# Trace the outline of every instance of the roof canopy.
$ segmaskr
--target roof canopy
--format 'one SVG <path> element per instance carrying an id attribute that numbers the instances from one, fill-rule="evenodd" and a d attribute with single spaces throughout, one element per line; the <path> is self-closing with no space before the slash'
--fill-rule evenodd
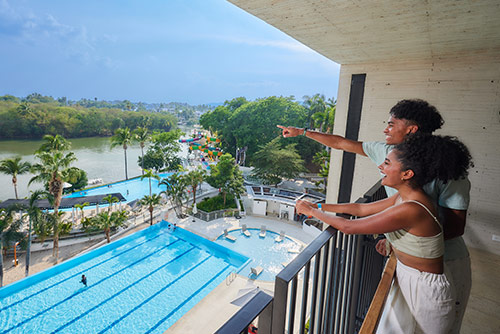
<path id="1" fill-rule="evenodd" d="M 258 17 L 335 62 L 345 64 L 369 63 L 413 59 L 433 59 L 440 57 L 489 52 L 500 53 L 500 2 L 496 0 L 467 1 L 445 0 L 403 0 L 399 1 L 389 0 L 357 0 L 228 0 L 233 4 Z"/>

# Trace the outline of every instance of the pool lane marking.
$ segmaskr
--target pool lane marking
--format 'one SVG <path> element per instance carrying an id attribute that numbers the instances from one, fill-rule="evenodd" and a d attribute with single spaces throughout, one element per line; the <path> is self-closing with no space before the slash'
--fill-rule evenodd
<path id="1" fill-rule="evenodd" d="M 161 233 L 149 239 L 146 239 L 140 243 L 117 254 L 105 260 L 78 272 L 60 281 L 56 282 L 49 286 L 44 288 L 9 305 L 3 306 L 5 307 L 0 308 L 0 312 L 5 310 L 29 299 L 43 292 L 78 276 L 86 271 L 93 269 L 121 255 L 138 247 L 143 245 L 147 242 L 151 241 L 161 236 Z M 178 237 L 175 242 L 179 240 Z M 100 254 L 102 255 L 106 253 Z"/>
<path id="2" fill-rule="evenodd" d="M 150 333 L 158 327 L 182 307 L 189 301 L 193 298 L 206 287 L 211 283 L 218 277 L 227 270 L 227 268 L 231 266 L 229 265 L 228 264 L 225 268 L 220 271 L 211 279 L 205 283 L 205 284 L 192 294 L 185 300 L 173 310 L 159 321 L 144 334 Z"/>
<path id="3" fill-rule="evenodd" d="M 116 293 L 107 298 L 78 316 L 69 321 L 50 333 L 56 333 L 62 330 L 66 327 L 98 308 L 127 290 L 155 273 L 162 269 L 166 266 L 177 260 L 181 257 L 185 255 L 195 249 L 195 247 L 191 247 L 185 251 L 181 254 L 170 260 L 153 271 L 148 273 L 133 283 L 125 287 Z M 203 263 L 206 259 L 205 260 L 199 263 Z"/>
<path id="4" fill-rule="evenodd" d="M 181 239 L 177 239 L 177 240 L 162 247 L 155 252 L 153 252 L 133 262 L 127 266 L 112 274 L 108 276 L 86 288 L 80 290 L 60 301 L 50 307 L 45 309 L 26 319 L 2 333 L 6 333 L 35 318 L 71 299 L 79 294 L 100 284 L 121 272 L 131 267 L 149 257 L 156 254 L 159 251 L 179 241 Z"/>
<path id="5" fill-rule="evenodd" d="M 103 333 L 107 331 L 138 309 L 147 303 L 161 293 L 171 286 L 176 282 L 187 275 L 188 274 L 208 260 L 214 256 L 212 256 L 211 255 L 207 257 L 202 261 L 193 266 L 187 271 L 183 274 L 159 290 L 154 294 L 149 297 L 123 315 L 118 319 L 114 321 L 109 325 L 105 328 L 99 332 L 99 334 Z"/>

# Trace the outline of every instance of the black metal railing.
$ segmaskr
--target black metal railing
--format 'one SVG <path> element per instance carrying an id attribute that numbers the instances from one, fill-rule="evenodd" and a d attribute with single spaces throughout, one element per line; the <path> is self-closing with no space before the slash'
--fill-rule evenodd
<path id="1" fill-rule="evenodd" d="M 348 235 L 329 227 L 312 242 L 286 267 L 276 276 L 274 292 L 274 297 L 267 295 L 269 303 L 263 303 L 264 296 L 252 299 L 216 333 L 244 333 L 250 324 L 258 317 L 258 334 L 285 333 L 358 333 L 376 289 L 383 269 L 384 258 L 375 251 L 376 239 L 371 236 L 357 235 Z M 378 182 L 361 198 L 356 203 L 367 203 L 386 197 L 384 188 Z"/>

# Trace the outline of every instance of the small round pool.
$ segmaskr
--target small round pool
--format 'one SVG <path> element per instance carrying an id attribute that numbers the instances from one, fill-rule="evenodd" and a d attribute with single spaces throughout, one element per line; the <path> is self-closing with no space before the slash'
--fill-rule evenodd
<path id="1" fill-rule="evenodd" d="M 222 235 L 217 238 L 215 242 L 244 255 L 252 259 L 240 272 L 241 275 L 265 281 L 274 281 L 276 275 L 283 269 L 285 265 L 292 261 L 296 256 L 301 246 L 301 244 L 285 236 L 282 242 L 276 242 L 275 238 L 279 236 L 279 233 L 267 230 L 265 238 L 259 237 L 260 229 L 254 228 L 247 228 L 251 235 L 248 237 L 243 234 L 241 229 L 232 230 L 228 232 L 230 236 L 236 237 L 236 241 L 230 241 Z M 262 267 L 264 271 L 257 277 L 251 274 L 251 267 L 256 267 L 258 266 Z"/>

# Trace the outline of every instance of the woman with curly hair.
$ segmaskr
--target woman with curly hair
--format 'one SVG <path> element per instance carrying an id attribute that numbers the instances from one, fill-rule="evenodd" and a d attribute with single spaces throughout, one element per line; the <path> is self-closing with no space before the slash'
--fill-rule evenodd
<path id="1" fill-rule="evenodd" d="M 471 156 L 466 146 L 454 137 L 444 137 L 425 134 L 415 134 L 394 148 L 379 167 L 383 176 L 382 185 L 397 188 L 397 193 L 387 199 L 367 204 L 324 204 L 320 207 L 307 201 L 297 201 L 296 208 L 298 213 L 313 216 L 347 234 L 385 234 L 392 250 L 397 257 L 396 276 L 382 315 L 377 332 L 382 333 L 448 333 L 452 327 L 455 317 L 454 307 L 455 299 L 455 292 L 446 275 L 443 262 L 444 242 L 442 226 L 437 218 L 438 214 L 435 204 L 421 187 L 435 178 L 444 182 L 465 177 L 471 164 Z M 348 214 L 362 218 L 350 220 L 335 216 L 325 211 Z"/>

